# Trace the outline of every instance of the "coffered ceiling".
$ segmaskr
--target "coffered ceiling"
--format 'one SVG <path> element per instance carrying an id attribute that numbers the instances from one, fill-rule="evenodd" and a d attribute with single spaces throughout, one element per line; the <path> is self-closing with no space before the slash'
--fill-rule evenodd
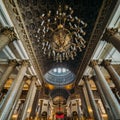
<path id="1" fill-rule="evenodd" d="M 85 51 L 85 48 L 80 54 L 79 52 L 76 58 L 75 56 L 75 60 L 63 61 L 62 63 L 56 62 L 54 62 L 52 58 L 48 59 L 43 53 L 42 49 L 42 45 L 41 45 L 40 49 L 38 45 L 39 43 L 37 41 L 41 35 L 40 33 L 37 33 L 37 31 L 40 27 L 42 20 L 41 22 L 40 17 L 44 12 L 46 15 L 49 10 L 56 11 L 58 6 L 58 1 L 52 0 L 54 1 L 48 0 L 39 0 L 41 1 L 34 0 L 29 2 L 27 1 L 22 0 L 18 0 L 18 5 L 24 21 L 26 27 L 30 37 L 32 45 L 36 55 L 38 61 L 42 69 L 43 74 L 53 67 L 60 66 L 64 66 L 69 68 L 74 72 L 76 72 L 77 71 L 81 60 Z M 102 3 L 102 1 L 98 1 L 94 0 L 94 1 L 90 3 L 87 1 L 78 1 L 70 0 L 72 1 L 65 0 L 67 1 L 63 1 L 62 4 L 71 6 L 73 8 L 74 12 L 74 16 L 78 16 L 88 24 L 88 26 L 85 31 L 86 31 L 86 33 L 85 40 L 87 41 L 86 45 L 88 43 L 89 39 L 95 23 L 98 13 Z"/>
<path id="2" fill-rule="evenodd" d="M 41 77 L 52 68 L 60 67 L 64 67 L 70 70 L 77 75 L 76 83 L 79 83 L 78 82 L 82 76 L 85 69 L 88 64 L 89 61 L 102 34 L 110 17 L 110 15 L 113 10 L 116 3 L 114 0 L 106 0 L 102 1 L 102 0 L 97 1 L 95 0 L 29 0 L 8 0 L 4 0 L 5 4 L 9 14 L 11 18 L 19 37 L 23 43 L 24 46 L 27 51 L 32 63 L 38 72 L 37 72 L 40 76 Z M 86 48 L 83 49 L 82 52 L 78 52 L 77 55 L 74 60 L 63 61 L 62 63 L 54 61 L 52 58 L 49 58 L 45 55 L 44 55 L 42 50 L 37 41 L 39 38 L 41 34 L 36 31 L 40 28 L 40 26 L 41 22 L 40 17 L 43 13 L 47 13 L 49 10 L 56 11 L 58 7 L 58 3 L 62 3 L 63 7 L 65 5 L 69 5 L 74 11 L 74 16 L 77 16 L 89 25 L 85 28 L 85 30 L 86 34 L 84 38 L 86 41 Z"/>

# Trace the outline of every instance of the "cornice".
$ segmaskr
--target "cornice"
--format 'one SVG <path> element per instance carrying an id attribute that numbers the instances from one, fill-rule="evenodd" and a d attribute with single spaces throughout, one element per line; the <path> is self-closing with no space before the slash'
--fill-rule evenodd
<path id="1" fill-rule="evenodd" d="M 101 38 L 106 27 L 107 23 L 111 16 L 111 14 L 114 9 L 117 2 L 117 0 L 116 1 L 114 0 L 104 0 L 103 2 L 100 10 L 93 30 L 89 41 L 84 55 L 79 68 L 77 74 L 77 78 L 75 84 L 78 85 L 80 80 L 81 80 L 81 79 L 86 68 L 89 63 L 91 58 L 98 43 Z"/>
<path id="2" fill-rule="evenodd" d="M 43 76 L 41 70 L 41 68 L 40 68 L 35 54 L 33 49 L 32 44 L 30 40 L 30 37 L 29 36 L 25 25 L 21 14 L 19 9 L 18 4 L 16 0 L 4 0 L 4 3 L 8 12 L 13 23 L 15 29 L 18 35 L 20 40 L 21 40 L 26 51 L 27 52 L 30 59 L 30 61 L 34 68 L 37 74 L 39 81 L 40 79 L 41 85 L 43 82 Z"/>

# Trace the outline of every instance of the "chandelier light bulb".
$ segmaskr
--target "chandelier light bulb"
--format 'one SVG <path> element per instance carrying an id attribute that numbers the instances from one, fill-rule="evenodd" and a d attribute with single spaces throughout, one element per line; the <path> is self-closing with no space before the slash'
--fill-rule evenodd
<path id="1" fill-rule="evenodd" d="M 42 19 L 45 15 L 46 14 L 42 14 L 41 18 L 42 16 Z"/>
<path id="2" fill-rule="evenodd" d="M 42 27 L 45 21 L 43 20 L 41 24 Z"/>

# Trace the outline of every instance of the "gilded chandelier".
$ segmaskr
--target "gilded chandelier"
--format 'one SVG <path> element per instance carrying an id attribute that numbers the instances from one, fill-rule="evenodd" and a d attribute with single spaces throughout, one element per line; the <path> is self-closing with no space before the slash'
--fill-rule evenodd
<path id="1" fill-rule="evenodd" d="M 74 12 L 72 8 L 67 5 L 63 7 L 60 4 L 58 8 L 59 9 L 55 12 L 51 12 L 50 10 L 47 14 L 42 14 L 40 17 L 41 21 L 41 25 L 39 29 L 39 33 L 41 33 L 41 39 L 42 49 L 44 54 L 48 55 L 48 57 L 53 57 L 54 60 L 62 62 L 64 60 L 69 60 L 71 57 L 72 61 L 77 54 L 77 50 L 82 51 L 82 48 L 85 48 L 85 41 L 83 37 L 81 37 L 85 35 L 85 32 L 82 30 L 88 25 L 85 23 L 80 19 L 77 16 L 73 17 L 73 12 Z"/>

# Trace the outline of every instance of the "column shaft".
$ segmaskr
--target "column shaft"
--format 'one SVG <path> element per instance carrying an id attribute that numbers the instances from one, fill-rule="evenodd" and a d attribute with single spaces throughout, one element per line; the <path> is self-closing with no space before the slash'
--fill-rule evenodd
<path id="1" fill-rule="evenodd" d="M 36 92 L 36 93 L 33 105 L 32 110 L 30 116 L 34 118 L 35 118 L 36 114 L 37 114 L 38 117 L 38 113 L 36 113 L 40 110 L 36 111 L 37 108 L 37 106 L 39 110 L 41 108 L 39 107 L 38 106 L 38 102 L 40 97 L 40 92 L 39 87 Z"/>
<path id="2" fill-rule="evenodd" d="M 20 120 L 25 120 L 27 115 L 29 105 L 31 97 L 33 93 L 33 89 L 35 86 L 36 77 L 32 77 L 30 86 L 28 91 L 24 105 L 21 113 L 19 117 Z"/>
<path id="3" fill-rule="evenodd" d="M 38 113 L 38 116 L 41 117 L 42 108 L 43 104 L 43 100 L 40 100 L 40 109 Z"/>
<path id="4" fill-rule="evenodd" d="M 99 93 L 103 104 L 108 116 L 109 120 L 112 119 L 110 120 L 114 120 L 114 117 L 110 107 L 108 103 L 102 90 L 98 80 L 97 80 L 96 76 L 93 76 L 93 79 Z"/>
<path id="5" fill-rule="evenodd" d="M 119 34 L 115 34 L 115 35 L 110 37 L 109 39 L 112 45 L 120 52 L 120 35 Z"/>
<path id="6" fill-rule="evenodd" d="M 28 119 L 30 115 L 33 108 L 32 108 L 35 96 L 36 90 L 36 86 L 34 86 L 33 91 L 31 95 L 30 102 L 29 103 L 28 110 L 29 112 L 27 113 L 27 117 Z"/>
<path id="7" fill-rule="evenodd" d="M 10 43 L 10 42 L 16 39 L 17 39 L 16 35 L 13 29 L 14 28 L 4 28 L 0 30 L 0 52 L 5 46 L 6 45 Z"/>
<path id="8" fill-rule="evenodd" d="M 96 104 L 94 98 L 94 96 L 91 89 L 89 83 L 87 75 L 86 77 L 85 75 L 84 80 L 88 94 L 90 101 L 93 111 L 94 117 L 96 120 L 102 120 L 102 117 L 101 117 Z"/>
<path id="9" fill-rule="evenodd" d="M 7 120 L 8 115 L 13 105 L 15 99 L 18 92 L 18 90 L 20 86 L 24 76 L 26 72 L 28 66 L 28 62 L 26 61 L 24 61 L 20 70 L 18 73 L 17 77 L 16 78 L 13 82 L 8 93 L 8 96 L 7 94 L 3 105 L 2 106 L 1 110 L 0 111 L 0 120 Z"/>
<path id="10" fill-rule="evenodd" d="M 95 71 L 97 77 L 101 86 L 104 93 L 106 97 L 106 98 L 108 101 L 114 113 L 116 118 L 114 119 L 119 119 L 120 117 L 120 106 L 112 91 L 111 90 L 111 89 L 104 77 L 99 67 L 96 62 L 97 61 L 92 61 L 92 64 L 94 65 L 92 65 Z"/>
<path id="11" fill-rule="evenodd" d="M 103 63 L 103 64 L 109 73 L 113 82 L 120 93 L 120 77 L 113 67 L 110 63 L 112 61 L 108 60 L 104 60 Z"/>
<path id="12" fill-rule="evenodd" d="M 15 109 L 19 99 L 22 92 L 23 87 L 25 83 L 25 81 L 27 78 L 28 77 L 24 77 L 22 82 L 19 88 L 19 90 L 17 94 L 13 105 L 9 115 L 7 119 L 7 120 L 11 120 L 11 118 Z"/>
<path id="13" fill-rule="evenodd" d="M 81 108 L 82 106 L 82 111 L 86 118 L 87 117 L 88 118 L 89 117 L 89 113 L 87 108 L 87 104 L 86 103 L 84 94 L 83 90 L 83 86 L 81 86 L 80 89 L 80 96 L 82 105 Z"/>
<path id="14" fill-rule="evenodd" d="M 83 87 L 83 92 L 86 104 L 89 115 L 88 118 L 93 118 L 93 111 L 91 107 L 90 101 L 88 95 L 85 84 Z"/>
<path id="15" fill-rule="evenodd" d="M 17 63 L 15 60 L 10 60 L 9 63 L 9 65 L 5 72 L 3 74 L 0 81 L 0 93 L 3 88 L 10 74 L 11 74 L 15 67 Z"/>
<path id="16" fill-rule="evenodd" d="M 78 120 L 80 120 L 81 116 L 81 112 L 79 102 L 80 101 L 76 100 L 77 106 L 78 118 Z"/>

